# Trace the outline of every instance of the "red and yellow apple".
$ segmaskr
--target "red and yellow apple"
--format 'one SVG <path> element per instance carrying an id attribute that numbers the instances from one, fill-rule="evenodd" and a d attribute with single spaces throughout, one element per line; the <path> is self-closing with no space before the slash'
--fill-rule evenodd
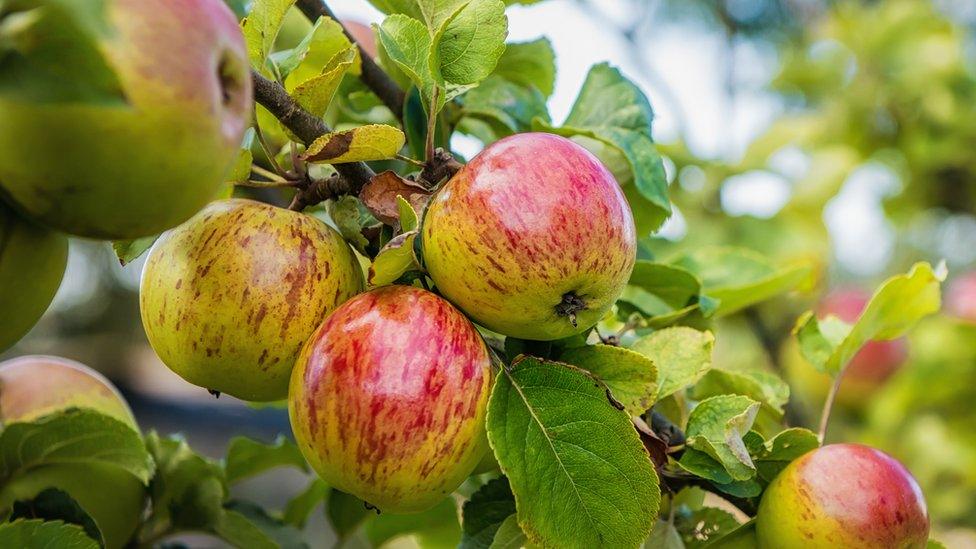
<path id="1" fill-rule="evenodd" d="M 33 94 L 0 93 L 0 186 L 29 216 L 66 233 L 95 238 L 120 239 L 152 235 L 185 221 L 214 197 L 236 155 L 252 112 L 252 92 L 246 46 L 235 18 L 222 0 L 108 0 L 66 10 L 52 0 L 28 0 L 5 3 L 0 17 L 37 7 L 35 27 L 42 29 L 47 17 L 55 29 L 87 25 L 103 16 L 108 29 L 95 38 L 95 46 L 118 79 L 117 100 L 45 100 Z M 37 31 L 37 36 L 25 37 L 37 55 L 57 55 L 61 34 Z M 5 54 L 0 69 L 32 71 L 32 64 L 16 49 Z M 76 62 L 74 55 L 55 57 L 65 64 Z M 96 83 L 75 82 L 76 88 L 95 87 Z"/>
<path id="2" fill-rule="evenodd" d="M 407 286 L 387 286 L 359 295 L 336 309 L 307 342 L 292 374 L 289 396 L 289 414 L 293 431 L 306 460 L 328 484 L 358 497 L 384 512 L 401 513 L 419 512 L 434 506 L 457 488 L 474 469 L 486 452 L 485 417 L 492 376 L 487 347 L 471 322 L 446 301 L 430 292 Z"/>
<path id="3" fill-rule="evenodd" d="M 7 349 L 15 343 L 33 327 L 47 309 L 59 288 L 67 264 L 68 242 L 63 235 L 38 225 L 22 217 L 0 201 L 0 309 L 4 316 L 0 329 L 0 351 Z"/>
<path id="4" fill-rule="evenodd" d="M 910 549 L 926 547 L 930 525 L 925 501 L 917 482 L 899 462 L 878 450 L 858 444 L 835 444 L 816 449 L 795 460 L 778 475 L 763 494 L 756 521 L 758 543 L 762 549 L 833 549 L 837 548 L 882 549 Z"/>
<path id="5" fill-rule="evenodd" d="M 247 400 L 264 401 L 283 399 L 287 396 L 289 377 L 301 347 L 329 312 L 364 288 L 363 272 L 354 254 L 338 232 L 314 217 L 250 200 L 233 199 L 214 202 L 184 224 L 164 234 L 152 248 L 143 271 L 140 294 L 142 320 L 149 342 L 163 363 L 192 384 Z"/>
<path id="6" fill-rule="evenodd" d="M 24 356 L 0 363 L 0 426 L 37 420 L 47 415 L 73 408 L 88 408 L 115 418 L 138 430 L 135 420 L 127 404 L 112 384 L 97 372 L 79 363 L 58 357 L 38 356 Z M 123 469 L 106 465 L 93 465 L 89 463 L 60 463 L 35 467 L 0 486 L 0 515 L 16 501 L 32 499 L 47 488 L 55 487 L 68 493 L 95 522 L 109 549 L 116 549 L 126 545 L 139 523 L 145 500 L 146 488 L 139 480 Z"/>
<path id="7" fill-rule="evenodd" d="M 630 208 L 613 176 L 594 156 L 579 145 L 558 135 L 527 133 L 505 138 L 487 147 L 449 181 L 431 200 L 423 223 L 423 254 L 428 272 L 441 293 L 482 326 L 505 335 L 534 340 L 554 340 L 570 336 L 593 326 L 613 304 L 629 279 L 636 257 L 636 233 Z"/>
<path id="8" fill-rule="evenodd" d="M 948 287 L 945 302 L 945 310 L 951 315 L 970 322 L 976 322 L 976 271 L 972 271 L 960 275 L 953 279 Z"/>

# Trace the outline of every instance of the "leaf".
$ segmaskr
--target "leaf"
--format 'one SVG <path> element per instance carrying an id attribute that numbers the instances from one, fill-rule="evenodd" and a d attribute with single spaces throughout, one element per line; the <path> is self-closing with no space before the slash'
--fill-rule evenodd
<path id="1" fill-rule="evenodd" d="M 418 229 L 419 223 L 418 216 L 412 205 L 405 199 L 401 195 L 397 195 L 397 202 L 400 227 L 401 231 L 408 232 L 413 231 Z"/>
<path id="2" fill-rule="evenodd" d="M 320 17 L 300 43 L 293 48 L 273 53 L 269 56 L 282 78 L 286 89 L 291 92 L 302 84 L 336 66 L 340 60 L 349 64 L 349 68 L 354 73 L 359 73 L 360 60 L 358 50 L 345 35 L 339 22 L 326 17 Z"/>
<path id="3" fill-rule="evenodd" d="M 490 142 L 515 133 L 526 132 L 531 129 L 533 119 L 538 118 L 548 121 L 549 115 L 544 98 L 538 90 L 521 86 L 498 76 L 493 75 L 484 80 L 478 87 L 471 90 L 460 100 L 462 105 L 461 116 L 481 120 L 488 124 L 492 132 L 491 138 L 485 140 Z"/>
<path id="4" fill-rule="evenodd" d="M 358 498 L 338 490 L 333 490 L 329 493 L 326 508 L 326 514 L 333 529 L 340 540 L 346 539 L 360 527 L 373 512 L 367 508 L 365 503 Z"/>
<path id="5" fill-rule="evenodd" d="M 797 288 L 809 280 L 813 273 L 811 263 L 805 260 L 797 261 L 780 266 L 775 265 L 762 255 L 746 248 L 722 247 L 715 246 L 701 248 L 678 257 L 672 263 L 689 271 L 701 279 L 704 293 L 720 302 L 715 316 L 725 316 Z"/>
<path id="6" fill-rule="evenodd" d="M 714 344 L 714 336 L 709 332 L 702 332 L 686 327 L 672 327 L 657 331 L 634 342 L 631 349 L 651 359 L 658 369 L 658 387 L 657 401 L 694 384 L 711 368 L 711 357 Z"/>
<path id="7" fill-rule="evenodd" d="M 628 283 L 629 285 L 638 287 L 652 294 L 673 309 L 679 309 L 688 305 L 701 294 L 701 283 L 696 276 L 681 267 L 644 260 L 637 260 Z"/>
<path id="8" fill-rule="evenodd" d="M 452 14 L 439 23 L 440 13 L 429 24 L 433 33 L 429 63 L 435 81 L 442 85 L 463 85 L 476 84 L 491 74 L 505 49 L 505 39 L 507 35 L 507 20 L 504 3 L 500 0 L 472 0 L 462 3 Z M 459 2 L 428 2 L 424 4 L 442 4 L 453 5 Z"/>
<path id="9" fill-rule="evenodd" d="M 647 98 L 635 84 L 623 76 L 618 69 L 604 63 L 592 67 L 568 117 L 561 127 L 554 127 L 537 118 L 534 124 L 536 129 L 566 136 L 582 135 L 600 141 L 617 149 L 627 160 L 632 171 L 634 184 L 639 192 L 652 206 L 653 218 L 649 225 L 656 229 L 672 214 L 663 162 L 653 143 L 651 129 L 654 113 Z"/>
<path id="10" fill-rule="evenodd" d="M 660 495 L 656 473 L 629 417 L 608 402 L 605 386 L 575 367 L 524 356 L 515 360 L 509 370 L 502 370 L 490 396 L 487 424 L 489 440 L 503 472 L 508 476 L 518 509 L 519 524 L 533 543 L 545 546 L 603 546 L 638 547 L 650 532 L 659 507 Z"/>
<path id="11" fill-rule="evenodd" d="M 329 202 L 328 207 L 330 216 L 343 238 L 362 254 L 367 255 L 366 248 L 370 243 L 362 233 L 362 229 L 375 221 L 363 205 L 361 201 L 352 196 L 346 195 L 336 200 Z"/>
<path id="12" fill-rule="evenodd" d="M 299 449 L 291 440 L 279 435 L 273 443 L 269 445 L 258 442 L 245 437 L 235 437 L 230 442 L 225 462 L 225 473 L 227 482 L 233 484 L 247 478 L 261 474 L 270 469 L 283 466 L 290 466 L 295 467 L 303 471 L 307 471 L 307 464 Z"/>
<path id="13" fill-rule="evenodd" d="M 350 47 L 336 55 L 319 74 L 314 75 L 295 86 L 291 92 L 294 99 L 308 112 L 318 117 L 323 117 L 345 75 L 349 72 L 354 65 L 357 49 Z"/>
<path id="14" fill-rule="evenodd" d="M 709 397 L 726 394 L 734 394 L 746 396 L 761 403 L 777 417 L 781 417 L 783 413 L 783 408 L 789 399 L 790 393 L 789 386 L 781 379 L 772 373 L 757 370 L 747 371 L 735 371 L 712 369 L 696 384 L 691 395 L 697 400 L 703 400 Z"/>
<path id="15" fill-rule="evenodd" d="M 657 520 L 650 535 L 644 543 L 643 547 L 646 549 L 684 549 L 685 545 L 680 535 L 673 524 L 664 520 Z"/>
<path id="16" fill-rule="evenodd" d="M 462 507 L 462 525 L 463 533 L 459 549 L 485 549 L 491 546 L 496 533 L 506 519 L 516 513 L 515 501 L 507 477 L 501 477 L 489 481 L 476 492 L 471 497 Z"/>
<path id="17" fill-rule="evenodd" d="M 755 532 L 755 521 L 752 520 L 741 525 L 737 528 L 713 541 L 711 541 L 703 547 L 706 549 L 757 549 L 759 547 Z"/>
<path id="18" fill-rule="evenodd" d="M 148 483 L 153 471 L 153 463 L 139 434 L 130 426 L 112 417 L 87 409 L 68 409 L 31 422 L 8 424 L 0 434 L 0 486 L 4 482 L 29 473 L 32 469 L 56 464 L 105 465 L 119 468 L 131 474 L 144 483 Z"/>
<path id="19" fill-rule="evenodd" d="M 406 199 L 415 211 L 423 211 L 431 196 L 431 192 L 419 183 L 401 177 L 390 169 L 376 175 L 363 187 L 359 194 L 359 198 L 370 212 L 379 220 L 388 225 L 393 226 L 400 220 L 400 207 L 398 198 L 402 196 Z M 403 231 L 413 230 L 410 228 Z"/>
<path id="20" fill-rule="evenodd" d="M 225 178 L 225 182 L 239 183 L 243 183 L 248 181 L 251 175 L 253 159 L 252 147 L 256 138 L 256 132 L 254 127 L 250 127 L 246 131 L 242 140 L 241 147 L 239 148 L 237 157 L 228 174 Z"/>
<path id="21" fill-rule="evenodd" d="M 675 519 L 676 527 L 687 549 L 697 549 L 718 538 L 738 528 L 740 524 L 733 515 L 723 510 L 710 507 L 703 507 L 688 513 L 679 513 Z"/>
<path id="22" fill-rule="evenodd" d="M 65 491 L 55 488 L 46 488 L 29 500 L 15 501 L 12 506 L 12 512 L 7 521 L 19 519 L 41 519 L 47 521 L 62 521 L 66 523 L 81 526 L 88 537 L 104 545 L 104 540 L 98 526 L 89 514 Z"/>
<path id="23" fill-rule="evenodd" d="M 835 376 L 843 370 L 864 344 L 871 340 L 888 340 L 902 336 L 923 318 L 939 311 L 941 305 L 940 286 L 945 277 L 945 267 L 940 265 L 935 271 L 928 263 L 916 263 L 907 274 L 894 276 L 885 281 L 875 293 L 855 323 L 848 329 L 836 319 L 821 322 L 810 312 L 800 317 L 793 333 L 798 336 L 804 356 L 819 370 Z"/>
<path id="24" fill-rule="evenodd" d="M 99 549 L 99 544 L 85 534 L 84 530 L 79 526 L 57 521 L 27 520 L 18 520 L 0 525 L 0 546 L 21 549 Z"/>
<path id="25" fill-rule="evenodd" d="M 489 549 L 521 549 L 529 539 L 527 537 L 519 525 L 517 516 L 513 514 L 507 517 L 499 527 L 491 544 Z"/>
<path id="26" fill-rule="evenodd" d="M 560 355 L 560 360 L 576 366 L 588 371 L 607 385 L 615 400 L 622 404 L 626 412 L 632 416 L 640 415 L 649 410 L 656 400 L 657 392 L 657 369 L 654 363 L 645 356 L 631 350 L 607 345 L 594 345 L 569 349 Z"/>
<path id="27" fill-rule="evenodd" d="M 185 441 L 175 437 L 160 438 L 154 431 L 146 435 L 146 444 L 156 464 L 157 472 L 150 486 L 150 494 L 154 511 L 145 527 L 149 531 L 154 531 L 158 528 L 168 528 L 213 531 L 224 516 L 223 503 L 227 494 L 226 483 L 220 465 L 193 452 Z"/>
<path id="28" fill-rule="evenodd" d="M 368 275 L 368 281 L 371 286 L 381 286 L 391 284 L 409 271 L 420 271 L 421 267 L 414 251 L 415 240 L 418 234 L 417 229 L 409 232 L 398 235 L 391 240 L 382 248 L 370 267 Z"/>
<path id="29" fill-rule="evenodd" d="M 265 66 L 265 61 L 274 44 L 286 13 L 296 0 L 256 0 L 248 16 L 240 22 L 252 68 L 265 74 L 269 74 Z"/>
<path id="30" fill-rule="evenodd" d="M 434 80 L 429 61 L 429 56 L 432 45 L 432 38 L 425 25 L 416 19 L 401 14 L 397 14 L 386 18 L 381 25 L 375 27 L 378 41 L 386 55 L 400 71 L 404 73 L 421 92 L 425 102 L 429 105 L 434 84 Z"/>
<path id="31" fill-rule="evenodd" d="M 414 545 L 428 549 L 456 549 L 461 539 L 461 527 L 458 520 L 457 508 L 453 498 L 447 497 L 431 509 L 420 513 L 401 515 L 385 513 L 371 516 L 366 522 L 365 535 L 373 547 L 381 547 L 387 542 L 399 537 L 408 535 L 416 539 Z"/>
<path id="32" fill-rule="evenodd" d="M 241 501 L 233 501 L 228 503 L 220 519 L 216 524 L 215 531 L 220 537 L 238 547 L 261 549 L 306 549 L 310 546 L 302 539 L 301 534 L 297 529 L 270 516 L 262 508 L 249 502 Z"/>
<path id="33" fill-rule="evenodd" d="M 803 455 L 819 447 L 820 443 L 816 434 L 809 430 L 801 428 L 790 428 L 779 433 L 769 441 L 764 441 L 761 451 L 754 453 L 753 458 L 760 477 L 767 483 L 772 481 L 789 463 Z"/>
<path id="34" fill-rule="evenodd" d="M 505 51 L 497 63 L 494 74 L 514 83 L 527 88 L 533 87 L 539 91 L 545 99 L 551 96 L 554 90 L 556 73 L 555 53 L 549 38 L 542 37 L 533 41 L 507 44 Z"/>
<path id="35" fill-rule="evenodd" d="M 309 516 L 316 507 L 330 495 L 331 489 L 325 482 L 316 477 L 303 492 L 293 498 L 288 502 L 284 511 L 282 520 L 286 523 L 290 524 L 298 528 L 304 528 Z"/>
<path id="36" fill-rule="evenodd" d="M 402 131 L 391 126 L 378 124 L 355 127 L 349 130 L 333 132 L 319 137 L 312 143 L 304 153 L 303 158 L 310 162 L 336 164 L 363 161 L 373 161 L 393 158 L 398 153 L 405 143 L 405 137 Z"/>
<path id="37" fill-rule="evenodd" d="M 116 254 L 122 266 L 127 265 L 139 257 L 152 247 L 160 235 L 152 235 L 131 240 L 117 241 L 112 242 L 112 247 Z"/>
<path id="38" fill-rule="evenodd" d="M 687 446 L 706 454 L 719 462 L 728 472 L 733 480 L 748 480 L 754 477 L 756 473 L 755 466 L 742 439 L 751 427 L 759 410 L 760 403 L 740 395 L 721 395 L 702 400 L 691 412 L 686 430 Z"/>

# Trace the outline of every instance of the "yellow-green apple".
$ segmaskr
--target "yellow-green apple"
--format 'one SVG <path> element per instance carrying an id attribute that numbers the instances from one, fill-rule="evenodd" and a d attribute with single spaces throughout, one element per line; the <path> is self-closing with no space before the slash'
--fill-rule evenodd
<path id="1" fill-rule="evenodd" d="M 407 286 L 388 286 L 364 293 L 343 304 L 326 319 L 305 346 L 292 374 L 288 402 L 292 429 L 305 458 L 327 483 L 362 499 L 384 512 L 401 513 L 419 512 L 432 507 L 457 488 L 481 460 L 487 449 L 484 423 L 492 375 L 487 347 L 472 324 L 446 301 L 430 292 Z"/>
<path id="2" fill-rule="evenodd" d="M 154 245 L 144 267 L 140 291 L 142 321 L 151 346 L 167 366 L 190 383 L 247 400 L 264 401 L 283 399 L 287 395 L 289 376 L 302 345 L 331 310 L 362 290 L 364 284 L 362 269 L 351 249 L 336 230 L 308 215 L 245 199 L 232 199 L 213 202 L 186 223 L 164 234 Z"/>
<path id="3" fill-rule="evenodd" d="M 949 284 L 945 301 L 946 311 L 953 316 L 971 322 L 976 322 L 976 271 L 960 274 Z"/>
<path id="4" fill-rule="evenodd" d="M 845 371 L 837 401 L 842 406 L 851 410 L 861 410 L 870 396 L 904 365 L 908 357 L 908 345 L 905 337 L 891 340 L 867 342 L 850 362 Z M 821 303 L 816 312 L 820 318 L 832 315 L 847 323 L 855 323 L 871 297 L 869 293 L 855 288 L 841 288 L 830 293 Z M 795 347 L 787 350 L 794 356 L 783 359 L 798 388 L 812 398 L 818 400 L 825 398 L 831 384 L 830 378 L 799 359 Z"/>
<path id="5" fill-rule="evenodd" d="M 38 320 L 49 306 L 59 287 L 66 267 L 68 247 L 67 240 L 63 235 L 29 221 L 0 202 L 0 308 L 4 317 L 0 327 L 0 352 L 15 344 Z"/>
<path id="6" fill-rule="evenodd" d="M 93 20 L 103 16 L 109 28 L 94 44 L 118 79 L 118 101 L 49 101 L 33 96 L 0 93 L 0 181 L 8 196 L 33 218 L 65 232 L 87 237 L 120 239 L 151 235 L 185 221 L 214 197 L 235 157 L 251 115 L 252 97 L 247 49 L 235 18 L 221 0 L 106 0 L 73 10 L 78 19 Z M 0 7 L 0 18 L 39 6 L 33 16 L 66 18 L 59 1 L 47 0 L 15 0 Z M 54 33 L 38 34 L 34 47 L 53 47 L 44 40 L 58 40 Z M 0 69 L 21 59 L 16 49 L 0 59 Z M 59 62 L 72 63 L 74 56 L 62 55 Z"/>
<path id="7" fill-rule="evenodd" d="M 423 254 L 428 272 L 441 293 L 481 325 L 505 335 L 534 340 L 554 340 L 570 336 L 593 326 L 612 305 L 626 284 L 635 262 L 636 246 L 635 228 L 630 208 L 613 176 L 591 153 L 570 140 L 552 134 L 526 133 L 505 138 L 487 147 L 440 189 L 427 208 L 422 231 Z"/>
<path id="8" fill-rule="evenodd" d="M 112 384 L 97 372 L 79 363 L 58 357 L 38 356 L 24 356 L 0 363 L 0 426 L 20 422 L 28 422 L 71 408 L 87 408 L 103 413 L 138 429 L 128 405 Z M 145 501 L 146 489 L 139 480 L 123 469 L 106 465 L 62 463 L 35 467 L 0 487 L 0 515 L 16 501 L 31 499 L 47 488 L 55 487 L 68 493 L 96 523 L 109 549 L 119 548 L 126 545 L 139 523 Z"/>
<path id="9" fill-rule="evenodd" d="M 763 495 L 757 517 L 757 538 L 762 549 L 833 549 L 842 547 L 864 549 L 910 549 L 926 547 L 930 525 L 925 501 L 917 482 L 898 461 L 878 450 L 858 444 L 835 444 L 813 450 L 792 462 L 774 480 Z"/>

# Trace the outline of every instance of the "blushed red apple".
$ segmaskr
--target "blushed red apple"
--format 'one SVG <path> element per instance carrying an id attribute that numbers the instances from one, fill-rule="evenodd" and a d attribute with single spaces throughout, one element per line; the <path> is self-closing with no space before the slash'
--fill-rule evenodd
<path id="1" fill-rule="evenodd" d="M 289 414 L 293 431 L 306 460 L 328 484 L 360 498 L 384 512 L 401 513 L 420 512 L 435 505 L 456 489 L 473 470 L 486 452 L 485 419 L 492 375 L 487 347 L 473 325 L 449 303 L 431 292 L 408 286 L 386 286 L 357 296 L 336 309 L 307 342 L 293 370 L 289 394 Z"/>
<path id="2" fill-rule="evenodd" d="M 423 253 L 428 272 L 441 293 L 481 325 L 505 335 L 534 340 L 554 340 L 574 335 L 594 325 L 614 303 L 629 279 L 636 257 L 636 233 L 630 208 L 613 176 L 592 154 L 574 142 L 553 134 L 527 133 L 505 138 L 487 147 L 449 181 L 431 200 L 423 224 Z"/>
<path id="3" fill-rule="evenodd" d="M 960 275 L 954 278 L 948 286 L 945 302 L 946 311 L 950 314 L 958 318 L 972 322 L 976 322 L 976 271 L 971 271 Z"/>
<path id="4" fill-rule="evenodd" d="M 778 475 L 763 494 L 756 521 L 758 544 L 762 549 L 829 549 L 842 548 L 877 549 L 920 549 L 926 547 L 930 525 L 926 504 L 917 482 L 898 461 L 878 450 L 858 444 L 835 444 L 816 449 L 795 460 Z"/>

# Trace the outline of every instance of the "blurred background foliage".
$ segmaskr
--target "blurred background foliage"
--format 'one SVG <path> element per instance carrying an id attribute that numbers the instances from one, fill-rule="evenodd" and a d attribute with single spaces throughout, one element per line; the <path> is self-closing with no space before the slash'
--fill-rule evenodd
<path id="1" fill-rule="evenodd" d="M 797 316 L 834 287 L 872 288 L 890 273 L 903 272 L 916 260 L 947 261 L 951 280 L 974 266 L 976 255 L 976 2 L 943 0 L 826 1 L 802 0 L 554 0 L 511 10 L 513 38 L 524 39 L 554 32 L 573 32 L 598 59 L 610 59 L 647 89 L 658 114 L 657 142 L 666 162 L 676 213 L 659 233 L 642 240 L 644 254 L 665 257 L 716 244 L 749 247 L 781 261 L 812 258 L 819 269 L 816 288 L 717 320 L 716 364 L 726 368 L 765 368 L 798 377 L 790 421 L 809 425 L 822 399 L 811 380 L 798 373 L 789 333 Z M 268 441 L 289 428 L 283 409 L 255 409 L 226 397 L 218 400 L 178 379 L 159 363 L 146 343 L 138 316 L 137 298 L 141 261 L 121 268 L 107 245 L 77 240 L 72 243 L 68 274 L 53 307 L 32 333 L 3 357 L 42 352 L 75 358 L 105 372 L 121 386 L 144 428 L 183 432 L 200 452 L 220 457 L 231 435 L 244 434 Z M 831 437 L 875 444 L 905 462 L 923 485 L 939 537 L 950 547 L 976 547 L 976 332 L 976 325 L 945 314 L 926 321 L 910 337 L 908 363 L 883 385 L 839 411 Z M 553 36 L 560 69 L 557 89 L 550 103 L 555 114 L 571 102 L 587 60 L 578 59 Z M 242 487 L 249 499 L 274 505 L 302 488 L 305 480 L 275 477 Z M 329 114 L 337 125 L 383 116 L 369 105 L 357 111 L 349 103 Z M 341 15 L 366 22 L 379 19 L 366 1 L 334 5 Z M 451 145 L 467 156 L 480 145 L 463 136 Z"/>

